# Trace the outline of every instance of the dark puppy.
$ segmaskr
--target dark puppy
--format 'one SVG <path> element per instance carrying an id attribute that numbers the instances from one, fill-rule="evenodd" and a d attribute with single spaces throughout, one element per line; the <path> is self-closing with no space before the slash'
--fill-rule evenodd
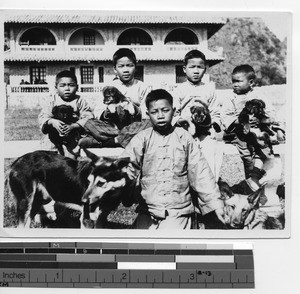
<path id="1" fill-rule="evenodd" d="M 50 140 L 56 147 L 61 155 L 65 155 L 64 152 L 63 145 L 65 145 L 67 149 L 71 154 L 75 155 L 73 150 L 77 145 L 80 138 L 80 131 L 76 130 L 72 130 L 70 133 L 65 136 L 61 136 L 61 134 L 54 128 L 48 125 L 48 135 Z M 66 105 L 53 106 L 52 112 L 53 118 L 57 119 L 68 125 L 70 125 L 78 120 L 78 116 L 74 112 L 72 106 Z"/>
<path id="2" fill-rule="evenodd" d="M 274 154 L 273 147 L 270 137 L 276 134 L 271 130 L 270 125 L 270 120 L 267 116 L 265 112 L 265 104 L 262 100 L 258 99 L 254 99 L 246 102 L 245 106 L 239 115 L 238 119 L 239 123 L 235 128 L 235 132 L 238 138 L 243 141 L 247 142 L 248 148 L 252 153 L 256 153 L 263 160 L 267 158 L 262 149 L 268 147 L 270 150 L 270 154 Z M 258 120 L 257 125 L 261 132 L 261 135 L 258 137 L 255 133 L 250 131 L 251 125 L 250 120 L 250 116 L 254 117 Z"/>
<path id="3" fill-rule="evenodd" d="M 120 131 L 124 127 L 136 121 L 141 121 L 141 114 L 139 108 L 128 100 L 118 89 L 112 86 L 107 86 L 103 88 L 104 104 L 108 105 L 115 105 L 115 109 L 113 113 L 111 110 L 106 109 L 101 116 L 101 120 L 102 120 L 110 124 L 115 125 Z"/>
<path id="4" fill-rule="evenodd" d="M 266 106 L 264 101 L 259 99 L 253 99 L 246 102 L 245 106 L 240 115 L 243 116 L 244 114 L 251 115 L 258 119 L 258 123 L 257 125 L 259 129 L 263 132 L 266 132 L 269 136 L 273 136 L 275 134 L 271 129 L 271 124 L 270 119 L 266 114 L 265 110 Z"/>
<path id="5" fill-rule="evenodd" d="M 194 136 L 198 137 L 202 135 L 202 136 L 211 135 L 210 130 L 212 126 L 214 128 L 216 132 L 221 132 L 221 130 L 218 124 L 214 123 L 212 124 L 210 113 L 208 107 L 204 102 L 198 100 L 194 100 L 196 104 L 190 107 L 191 117 L 191 121 L 195 126 L 195 134 Z"/>

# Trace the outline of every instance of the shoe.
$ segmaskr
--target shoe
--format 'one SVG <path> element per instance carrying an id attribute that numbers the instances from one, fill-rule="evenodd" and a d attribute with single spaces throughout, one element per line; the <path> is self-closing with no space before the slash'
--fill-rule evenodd
<path id="1" fill-rule="evenodd" d="M 79 140 L 78 145 L 82 148 L 100 148 L 102 147 L 102 143 L 98 141 L 92 137 L 84 137 Z"/>

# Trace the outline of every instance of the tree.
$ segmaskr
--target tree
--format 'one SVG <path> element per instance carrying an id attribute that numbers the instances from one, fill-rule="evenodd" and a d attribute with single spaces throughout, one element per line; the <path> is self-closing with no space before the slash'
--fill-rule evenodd
<path id="1" fill-rule="evenodd" d="M 273 34 L 260 18 L 230 18 L 224 26 L 213 36 L 209 40 L 209 48 L 214 51 L 219 47 L 223 47 L 225 60 L 222 62 L 212 67 L 209 71 L 211 78 L 216 84 L 218 88 L 231 88 L 231 73 L 235 66 L 246 63 L 253 66 L 257 74 L 257 82 L 259 85 L 282 84 L 286 83 L 286 39 L 282 42 Z"/>

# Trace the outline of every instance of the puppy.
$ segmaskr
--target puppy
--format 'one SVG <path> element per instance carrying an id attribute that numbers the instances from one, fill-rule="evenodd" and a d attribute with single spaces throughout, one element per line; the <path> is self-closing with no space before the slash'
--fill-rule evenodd
<path id="1" fill-rule="evenodd" d="M 103 88 L 103 94 L 104 98 L 103 102 L 107 105 L 107 109 L 104 112 L 101 117 L 101 121 L 102 120 L 110 124 L 116 126 L 120 131 L 124 127 L 136 121 L 141 121 L 141 113 L 139 107 L 133 103 L 126 97 L 116 88 L 112 86 L 107 86 Z"/>
<path id="2" fill-rule="evenodd" d="M 216 132 L 221 132 L 221 130 L 218 124 L 214 123 L 212 123 L 211 118 L 211 117 L 207 104 L 199 100 L 195 100 L 190 108 L 191 117 L 183 119 L 184 120 L 180 122 L 180 126 L 181 126 L 187 130 L 195 137 L 204 137 L 211 134 L 210 130 L 212 126 L 214 128 Z"/>
<path id="3" fill-rule="evenodd" d="M 50 140 L 56 147 L 61 155 L 66 155 L 64 150 L 63 145 L 66 146 L 67 150 L 73 155 L 78 156 L 78 152 L 74 152 L 74 150 L 77 146 L 78 142 L 80 138 L 80 133 L 77 129 L 70 132 L 66 136 L 62 136 L 55 128 L 49 126 L 48 135 Z M 52 112 L 53 118 L 57 119 L 68 125 L 75 123 L 79 119 L 74 112 L 72 106 L 66 105 L 53 106 Z"/>
<path id="4" fill-rule="evenodd" d="M 274 154 L 273 145 L 270 136 L 274 136 L 275 134 L 270 127 L 270 120 L 267 116 L 265 112 L 265 104 L 262 100 L 254 99 L 246 102 L 245 106 L 239 115 L 238 119 L 239 123 L 235 129 L 236 134 L 239 139 L 246 142 L 251 153 L 256 153 L 263 161 L 267 158 L 262 149 L 268 147 L 270 150 L 270 154 Z M 250 118 L 251 116 L 256 118 L 258 121 L 257 126 L 260 131 L 260 135 L 258 136 L 250 130 L 251 128 Z"/>
<path id="5" fill-rule="evenodd" d="M 266 132 L 269 136 L 272 136 L 276 134 L 271 130 L 271 123 L 270 119 L 266 114 L 265 110 L 266 106 L 264 101 L 259 99 L 253 99 L 248 101 L 247 101 L 240 115 L 243 116 L 246 114 L 250 116 L 252 116 L 258 119 L 258 127 L 262 132 Z"/>

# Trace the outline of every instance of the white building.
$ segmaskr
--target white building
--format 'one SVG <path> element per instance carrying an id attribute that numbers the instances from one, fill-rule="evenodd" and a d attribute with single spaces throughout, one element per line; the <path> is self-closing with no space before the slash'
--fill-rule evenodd
<path id="1" fill-rule="evenodd" d="M 5 71 L 5 78 L 8 85 L 7 91 L 9 95 L 10 104 L 14 104 L 14 97 L 20 102 L 24 98 L 28 102 L 28 92 L 32 98 L 35 92 L 41 97 L 51 93 L 54 87 L 55 75 L 60 71 L 66 69 L 74 71 L 78 79 L 80 92 L 90 95 L 101 90 L 103 85 L 113 79 L 114 75 L 112 63 L 112 56 L 117 49 L 124 47 L 132 49 L 136 54 L 138 61 L 136 77 L 153 87 L 159 87 L 172 88 L 185 79 L 182 69 L 182 61 L 185 54 L 192 49 L 197 49 L 203 52 L 206 56 L 210 67 L 222 61 L 222 48 L 217 52 L 213 52 L 208 49 L 208 39 L 226 23 L 224 18 L 206 17 L 201 13 L 167 12 L 82 12 L 65 12 L 61 13 L 57 12 L 31 12 L 27 14 L 20 14 L 10 12 L 5 14 L 5 51 L 4 55 Z M 209 81 L 208 73 L 204 78 L 205 83 Z M 34 101 L 33 97 L 30 101 Z"/>

